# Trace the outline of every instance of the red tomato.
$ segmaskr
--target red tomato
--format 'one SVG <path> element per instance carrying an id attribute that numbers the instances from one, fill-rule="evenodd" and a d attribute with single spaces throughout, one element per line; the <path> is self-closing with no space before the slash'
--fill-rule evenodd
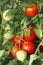
<path id="1" fill-rule="evenodd" d="M 40 27 L 43 29 L 43 26 Z"/>
<path id="2" fill-rule="evenodd" d="M 19 49 L 19 47 L 18 46 L 14 46 L 11 51 L 11 55 L 15 58 L 16 58 L 16 54 Z"/>
<path id="3" fill-rule="evenodd" d="M 29 53 L 29 55 L 34 53 L 35 51 L 35 44 L 34 46 L 33 42 L 26 42 L 28 43 L 24 43 L 22 47 L 22 51 L 23 50 L 27 52 L 28 55 Z"/>
<path id="4" fill-rule="evenodd" d="M 34 17 L 38 12 L 38 7 L 37 3 L 33 3 L 31 6 L 27 6 L 25 9 L 25 11 L 26 15 L 30 17 Z"/>
<path id="5" fill-rule="evenodd" d="M 14 36 L 12 40 L 14 43 L 15 44 L 22 46 L 24 41 L 19 37 L 21 36 Z"/>
<path id="6" fill-rule="evenodd" d="M 28 37 L 24 32 L 23 38 L 28 41 L 33 41 L 37 39 L 37 37 L 34 31 L 34 28 L 32 26 L 30 29 L 30 35 Z"/>
<path id="7" fill-rule="evenodd" d="M 14 44 L 15 43 L 19 41 L 20 41 L 20 36 L 14 36 L 13 39 Z"/>
<path id="8" fill-rule="evenodd" d="M 43 52 L 43 46 L 41 44 L 40 48 L 40 52 Z"/>

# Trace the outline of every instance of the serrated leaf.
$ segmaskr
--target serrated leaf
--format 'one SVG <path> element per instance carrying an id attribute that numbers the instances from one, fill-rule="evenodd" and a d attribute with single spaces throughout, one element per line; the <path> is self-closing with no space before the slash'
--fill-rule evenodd
<path id="1" fill-rule="evenodd" d="M 42 31 L 40 27 L 35 27 L 34 30 L 38 38 L 41 39 L 42 35 Z"/>
<path id="2" fill-rule="evenodd" d="M 30 56 L 29 65 L 32 65 L 32 62 L 37 59 L 40 58 L 40 57 L 34 54 L 33 54 L 31 55 Z"/>
<path id="3" fill-rule="evenodd" d="M 27 27 L 25 30 L 24 28 L 24 32 L 28 37 L 30 35 L 30 31 Z"/>
<path id="4" fill-rule="evenodd" d="M 4 55 L 5 50 L 0 50 L 0 57 L 2 57 L 3 53 Z"/>

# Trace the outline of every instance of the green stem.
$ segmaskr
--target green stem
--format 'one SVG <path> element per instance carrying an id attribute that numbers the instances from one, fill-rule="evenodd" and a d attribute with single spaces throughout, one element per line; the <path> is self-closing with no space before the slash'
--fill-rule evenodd
<path id="1" fill-rule="evenodd" d="M 36 55 L 39 49 L 40 45 L 42 45 L 42 41 L 41 41 L 38 46 L 35 52 Z"/>

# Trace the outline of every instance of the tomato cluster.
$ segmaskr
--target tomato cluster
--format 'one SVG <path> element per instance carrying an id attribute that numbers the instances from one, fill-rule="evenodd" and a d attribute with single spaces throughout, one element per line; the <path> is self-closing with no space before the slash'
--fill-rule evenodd
<path id="1" fill-rule="evenodd" d="M 30 55 L 34 53 L 36 49 L 36 47 L 34 43 L 32 42 L 37 39 L 37 37 L 34 31 L 34 28 L 32 27 L 30 27 L 30 35 L 28 36 L 24 34 L 26 33 L 23 33 L 23 37 L 22 40 L 20 36 L 15 36 L 12 38 L 12 42 L 15 44 L 11 51 L 11 55 L 15 58 L 16 58 L 21 61 L 22 61 L 28 56 L 26 55 Z M 40 49 L 40 51 L 43 52 L 43 46 L 41 44 Z M 41 28 L 43 29 L 43 25 Z M 19 56 L 20 54 L 20 58 Z M 22 55 L 22 59 L 21 57 Z"/>
<path id="2" fill-rule="evenodd" d="M 16 58 L 21 61 L 25 60 L 27 56 L 27 55 L 31 55 L 31 54 L 35 53 L 36 47 L 33 41 L 37 39 L 38 39 L 38 38 L 35 33 L 34 30 L 34 28 L 32 27 L 30 27 L 30 35 L 28 37 L 24 32 L 23 34 L 23 38 L 22 38 L 19 36 L 14 36 L 12 39 L 12 40 L 14 44 L 14 46 L 11 51 L 11 55 L 15 58 Z M 29 7 L 30 6 L 25 7 L 25 11 L 26 15 L 30 17 L 34 17 L 38 12 L 38 4 L 37 3 L 33 3 L 33 5 Z M 40 49 L 41 52 L 43 52 L 43 46 L 41 46 Z M 42 27 L 43 29 L 43 26 Z"/>
<path id="3" fill-rule="evenodd" d="M 34 44 L 32 41 L 29 41 L 29 42 L 27 41 L 27 42 L 23 42 L 21 41 L 22 39 L 21 40 L 19 36 L 15 36 L 13 37 L 13 42 L 14 42 L 14 44 L 15 44 L 14 47 L 12 48 L 12 50 L 11 50 L 11 54 L 13 57 L 19 59 L 21 61 L 25 59 L 28 53 L 28 55 L 33 54 L 35 51 L 36 48 Z M 17 41 L 17 45 L 15 41 Z M 19 55 L 20 57 L 18 57 Z M 22 55 L 22 58 L 21 58 Z M 21 43 L 23 43 L 21 44 Z M 18 55 L 18 54 L 20 54 Z M 16 39 L 15 39 L 16 38 Z M 19 39 L 18 38 L 19 38 Z M 17 39 L 18 39 L 18 40 Z"/>
<path id="4" fill-rule="evenodd" d="M 18 55 L 20 52 L 21 56 L 23 56 L 22 58 L 21 57 L 19 58 L 21 61 L 27 57 L 24 57 L 24 54 L 26 56 L 26 54 L 29 55 L 33 54 L 35 51 L 36 50 L 36 47 L 35 44 L 33 42 L 38 37 L 35 35 L 34 28 L 32 26 L 30 30 L 30 36 L 27 36 L 25 35 L 27 37 L 24 37 L 24 35 L 23 36 L 22 40 L 20 36 L 15 36 L 12 38 L 12 41 L 14 43 L 14 47 L 12 48 L 12 50 L 11 50 L 11 54 L 14 58 L 18 58 Z M 26 39 L 26 42 L 25 42 Z M 25 33 L 24 34 L 25 34 Z M 33 38 L 32 37 L 33 37 Z M 21 51 L 22 50 L 22 51 Z M 22 54 L 21 53 L 22 53 Z M 21 59 L 20 58 L 21 58 Z"/>
<path id="5" fill-rule="evenodd" d="M 22 61 L 28 56 L 26 55 L 30 55 L 34 53 L 36 49 L 36 47 L 34 43 L 32 42 L 37 39 L 37 37 L 34 31 L 34 28 L 32 26 L 30 29 L 30 35 L 28 36 L 24 35 L 26 34 L 24 33 L 22 40 L 20 36 L 14 36 L 12 39 L 13 44 L 14 42 L 14 46 L 11 51 L 11 55 L 15 58 L 16 58 L 21 61 Z M 40 49 L 40 51 L 43 52 L 43 46 L 41 44 Z M 41 28 L 43 29 L 43 25 Z M 20 54 L 20 58 L 19 56 Z M 21 57 L 22 55 L 22 59 Z"/>

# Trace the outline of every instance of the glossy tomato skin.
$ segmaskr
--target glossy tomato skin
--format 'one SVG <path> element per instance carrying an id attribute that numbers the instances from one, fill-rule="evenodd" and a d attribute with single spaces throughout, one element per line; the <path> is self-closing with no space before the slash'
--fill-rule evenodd
<path id="1" fill-rule="evenodd" d="M 24 39 L 28 41 L 33 41 L 37 39 L 37 37 L 34 31 L 34 28 L 32 27 L 30 27 L 30 35 L 28 37 L 24 32 L 23 39 Z"/>
<path id="2" fill-rule="evenodd" d="M 26 51 L 28 53 L 26 54 L 30 54 L 29 55 L 34 53 L 36 48 L 33 42 L 26 42 L 28 43 L 24 43 L 22 47 L 22 50 Z"/>
<path id="3" fill-rule="evenodd" d="M 25 12 L 27 16 L 32 17 L 34 17 L 38 12 L 38 7 L 37 3 L 33 3 L 33 5 L 32 6 L 28 6 L 25 8 Z"/>
<path id="4" fill-rule="evenodd" d="M 43 46 L 41 44 L 40 48 L 40 52 L 43 52 Z"/>
<path id="5" fill-rule="evenodd" d="M 14 46 L 11 51 L 11 53 L 12 57 L 16 58 L 16 54 L 19 50 L 19 47 L 18 46 Z"/>
<path id="6" fill-rule="evenodd" d="M 13 43 L 18 45 L 19 47 L 19 45 L 22 46 L 24 41 L 19 37 L 21 36 L 14 36 L 12 39 Z"/>

